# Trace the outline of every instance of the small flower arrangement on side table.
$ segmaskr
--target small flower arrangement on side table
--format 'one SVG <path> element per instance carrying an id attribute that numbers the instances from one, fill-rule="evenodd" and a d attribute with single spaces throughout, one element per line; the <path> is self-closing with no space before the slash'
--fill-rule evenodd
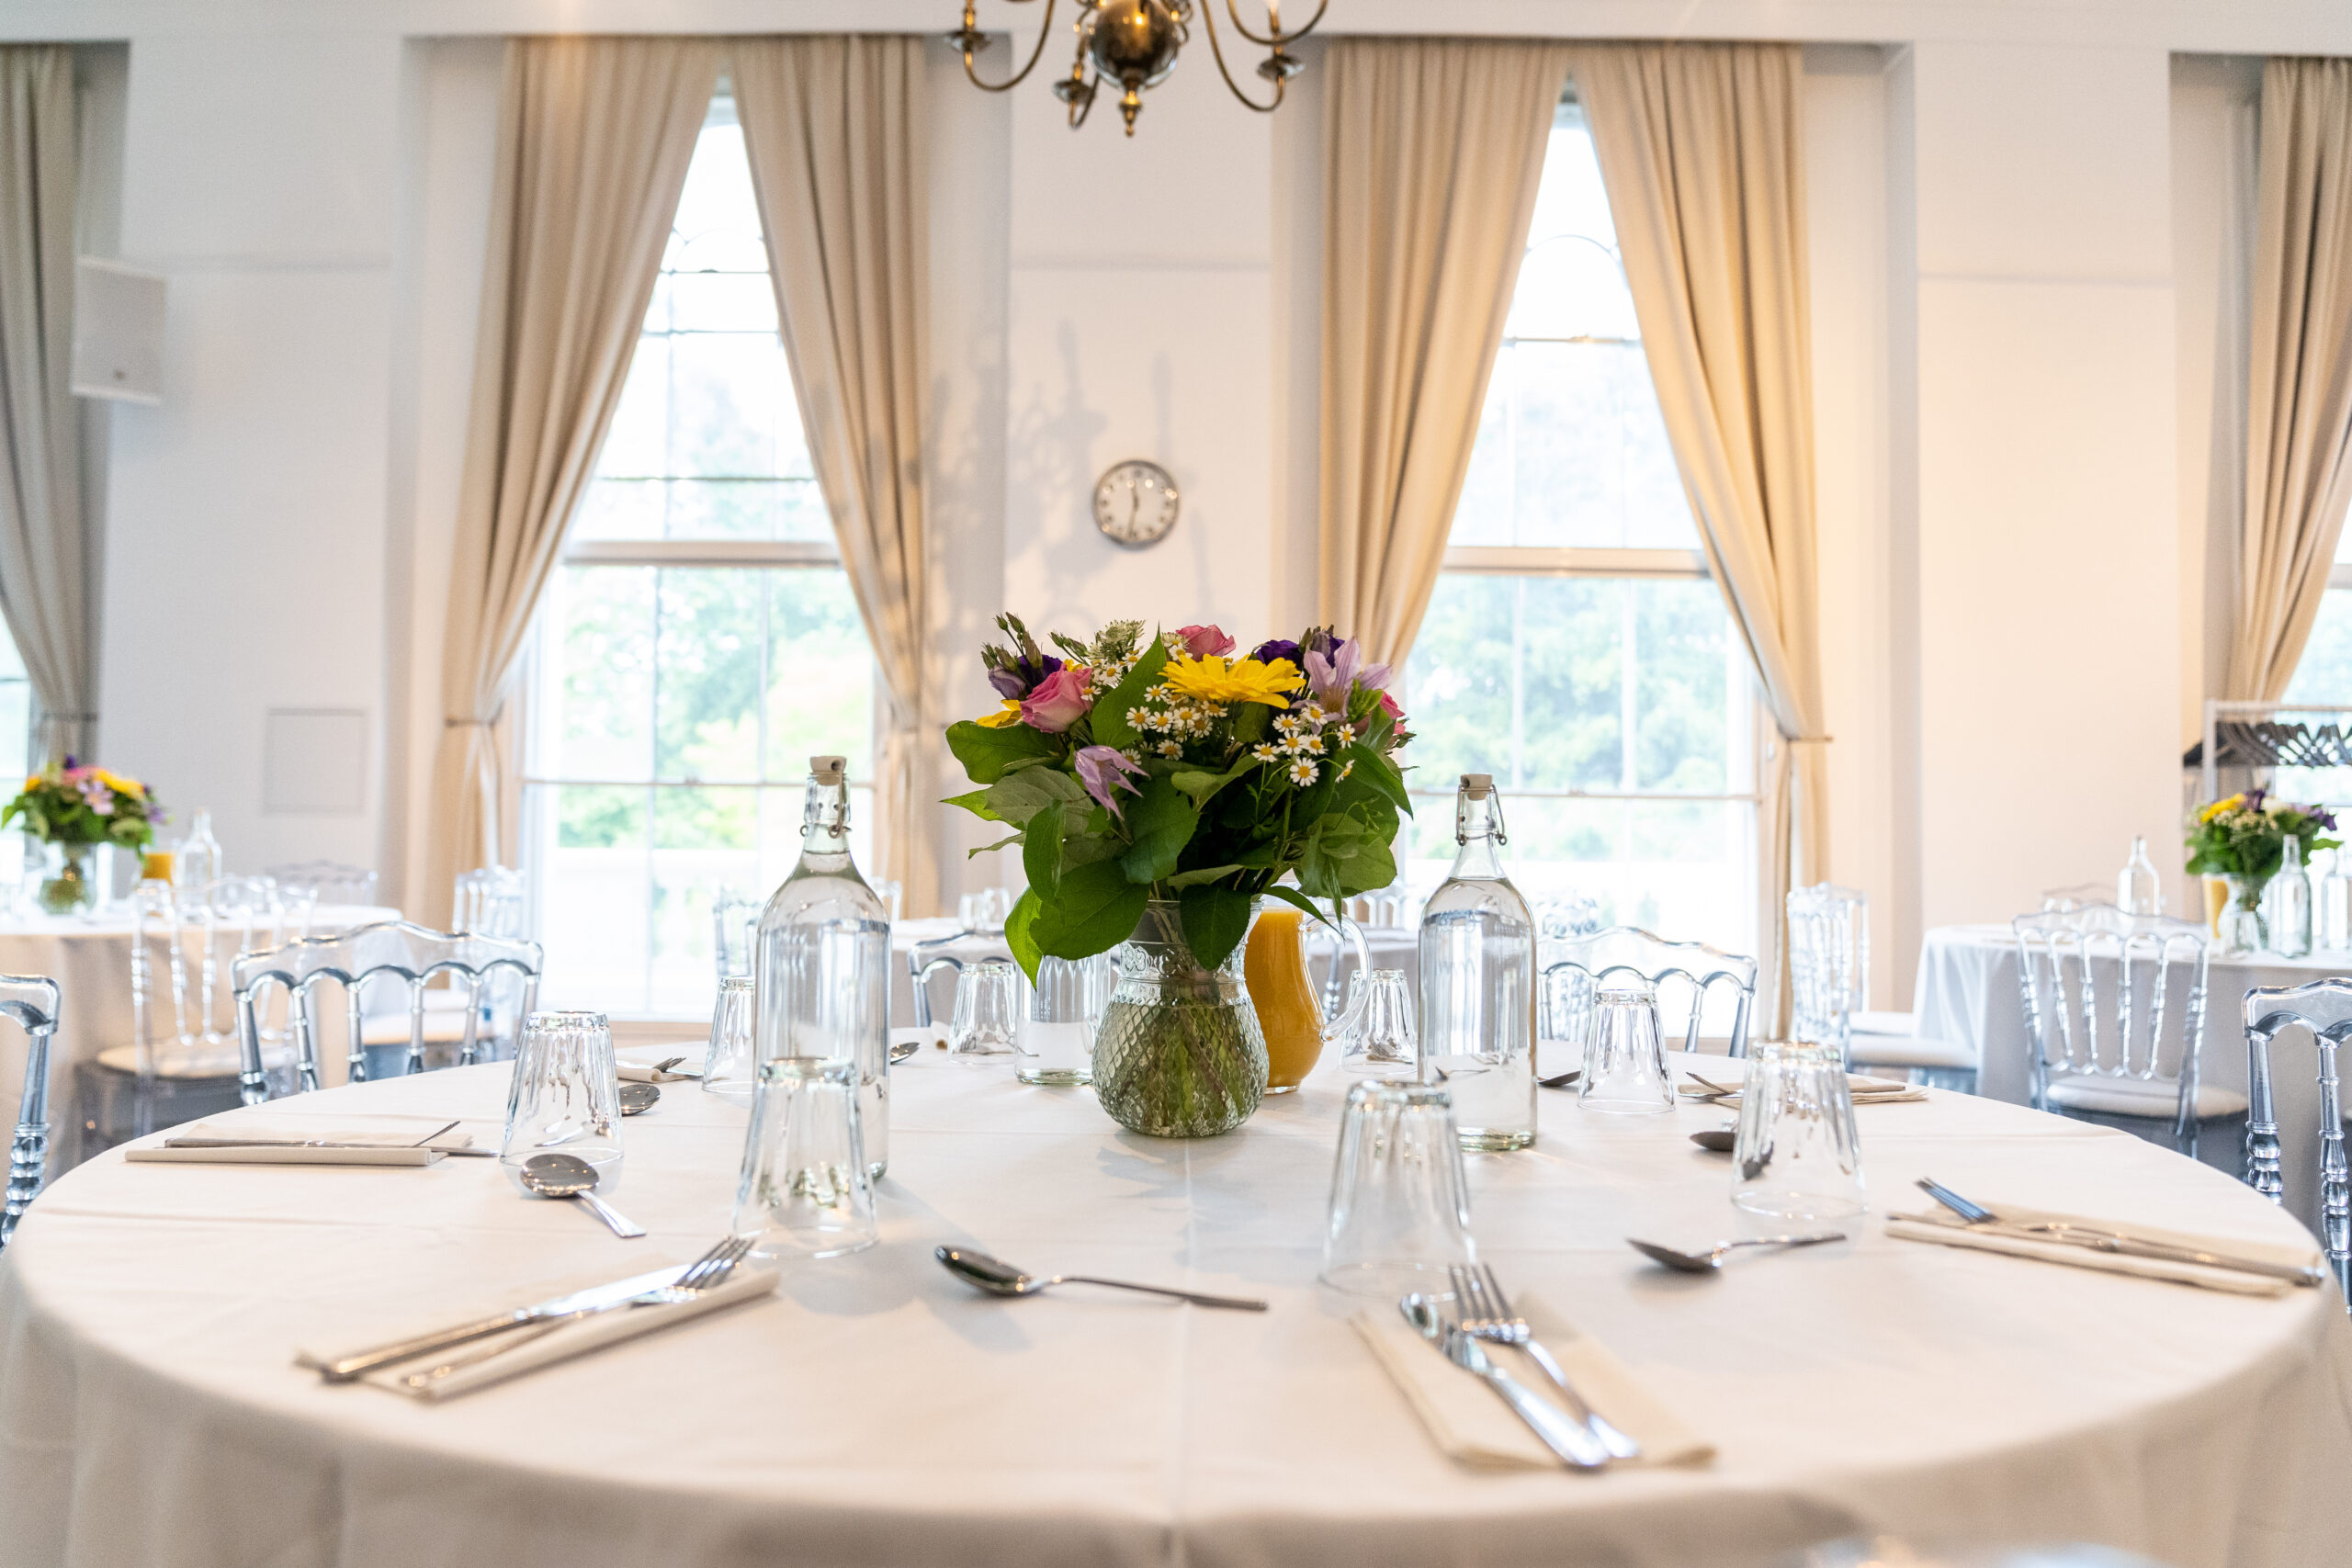
<path id="1" fill-rule="evenodd" d="M 2217 923 L 2222 952 L 2241 955 L 2268 946 L 2260 911 L 2264 890 L 2284 863 L 2288 840 L 2298 842 L 2297 864 L 2307 865 L 2312 852 L 2340 847 L 2340 840 L 2320 835 L 2337 830 L 2336 819 L 2322 806 L 2267 802 L 2266 790 L 2255 789 L 2207 804 L 2192 814 L 2187 826 L 2188 872 L 2223 878 L 2229 894 Z"/>
<path id="2" fill-rule="evenodd" d="M 55 916 L 89 912 L 102 904 L 109 890 L 110 853 L 117 847 L 138 852 L 153 840 L 154 826 L 165 818 L 160 805 L 141 782 L 94 765 L 80 765 L 70 756 L 27 779 L 21 792 L 0 811 L 0 826 L 17 823 L 29 840 L 41 844 L 44 860 L 37 899 L 41 909 Z"/>

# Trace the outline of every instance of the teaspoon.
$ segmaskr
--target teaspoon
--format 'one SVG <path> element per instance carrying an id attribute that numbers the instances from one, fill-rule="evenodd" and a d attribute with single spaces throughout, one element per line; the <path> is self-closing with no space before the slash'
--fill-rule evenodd
<path id="1" fill-rule="evenodd" d="M 618 1100 L 620 1113 L 624 1116 L 633 1116 L 651 1109 L 661 1099 L 660 1088 L 650 1083 L 628 1081 L 619 1084 Z"/>
<path id="2" fill-rule="evenodd" d="M 1061 1283 L 1087 1283 L 1170 1297 L 1203 1306 L 1263 1312 L 1269 1304 L 1263 1300 L 1218 1296 L 1089 1276 L 1032 1276 L 1000 1259 L 972 1249 L 940 1246 L 933 1250 L 938 1261 L 952 1274 L 989 1293 L 1007 1297 L 1029 1295 Z"/>
<path id="3" fill-rule="evenodd" d="M 1846 1240 L 1845 1233 L 1834 1232 L 1728 1240 L 1715 1244 L 1704 1252 L 1688 1252 L 1630 1237 L 1628 1244 L 1667 1268 L 1685 1272 L 1707 1273 L 1720 1269 L 1726 1254 L 1735 1248 L 1753 1247 L 1800 1247 Z"/>
<path id="4" fill-rule="evenodd" d="M 588 1162 L 571 1155 L 552 1153 L 534 1155 L 524 1162 L 517 1175 L 525 1187 L 541 1197 L 562 1199 L 577 1198 L 617 1235 L 625 1239 L 643 1237 L 647 1233 L 594 1195 L 600 1174 Z"/>

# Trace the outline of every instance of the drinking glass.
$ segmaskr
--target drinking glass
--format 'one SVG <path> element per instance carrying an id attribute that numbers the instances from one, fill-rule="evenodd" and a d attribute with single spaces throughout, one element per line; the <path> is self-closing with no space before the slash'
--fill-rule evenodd
<path id="1" fill-rule="evenodd" d="M 962 931 L 989 935 L 1001 935 L 1013 901 L 1010 890 L 1002 887 L 990 887 L 962 896 L 959 900 L 959 928 Z"/>
<path id="2" fill-rule="evenodd" d="M 730 975 L 721 979 L 703 1071 L 702 1089 L 740 1104 L 752 1100 L 756 1082 L 753 977 Z"/>
<path id="3" fill-rule="evenodd" d="M 515 1055 L 500 1160 L 508 1179 L 522 1191 L 521 1168 L 531 1156 L 554 1149 L 584 1160 L 599 1173 L 598 1191 L 608 1192 L 618 1183 L 624 1152 L 616 1131 L 619 1122 L 617 1069 L 606 1015 L 592 1011 L 540 1011 L 528 1014 Z"/>
<path id="4" fill-rule="evenodd" d="M 1357 990 L 1364 993 L 1362 1028 L 1349 1039 L 1342 1059 L 1343 1071 L 1399 1078 L 1418 1072 L 1419 1054 L 1413 1004 L 1405 972 L 1392 968 L 1351 975 L 1350 1005 L 1352 1010 Z"/>
<path id="5" fill-rule="evenodd" d="M 738 1235 L 757 1233 L 754 1258 L 830 1258 L 863 1250 L 878 1241 L 878 1223 L 861 1131 L 857 1068 L 852 1061 L 792 1055 L 761 1065 L 730 1229 Z"/>
<path id="6" fill-rule="evenodd" d="M 1656 989 L 1650 982 L 1618 979 L 1599 990 L 1587 1026 L 1579 1101 L 1586 1109 L 1607 1113 L 1654 1114 L 1671 1112 L 1675 1104 L 1673 1085 L 1664 1058 Z"/>
<path id="7" fill-rule="evenodd" d="M 903 897 L 903 883 L 894 880 L 870 881 L 869 886 L 885 906 L 890 921 L 894 925 L 900 920 Z"/>
<path id="8" fill-rule="evenodd" d="M 1826 1219 L 1860 1214 L 1867 1208 L 1851 1099 L 1843 1064 L 1833 1050 L 1815 1043 L 1752 1043 L 1747 1061 L 1734 1156 L 1733 1203 L 1743 1210 L 1779 1218 Z"/>
<path id="9" fill-rule="evenodd" d="M 1436 1296 L 1451 1295 L 1446 1269 L 1474 1261 L 1466 1180 L 1449 1089 L 1442 1086 L 1394 1080 L 1367 1080 L 1349 1089 L 1335 1166 L 1320 1279 L 1346 1293 L 1394 1300 L 1410 1291 Z"/>
<path id="10" fill-rule="evenodd" d="M 1040 960 L 1037 979 L 1015 1037 L 1020 1057 L 1016 1077 L 1023 1083 L 1059 1086 L 1091 1084 L 1092 1037 L 1100 1009 L 1098 966 L 1093 959 L 1072 961 L 1046 955 Z"/>
<path id="11" fill-rule="evenodd" d="M 966 966 L 958 975 L 949 1041 L 951 1054 L 964 1059 L 1014 1052 L 1022 1013 L 1023 976 L 1011 959 L 989 958 Z"/>

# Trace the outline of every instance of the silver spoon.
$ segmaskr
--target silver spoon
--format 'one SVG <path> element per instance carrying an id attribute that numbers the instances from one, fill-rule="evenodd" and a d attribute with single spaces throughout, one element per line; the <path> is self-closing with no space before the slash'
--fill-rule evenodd
<path id="1" fill-rule="evenodd" d="M 550 1153 L 534 1155 L 523 1163 L 518 1177 L 526 1188 L 543 1198 L 578 1199 L 620 1238 L 642 1238 L 647 1233 L 594 1194 L 600 1177 L 594 1166 L 573 1155 Z"/>
<path id="2" fill-rule="evenodd" d="M 1630 1246 L 1671 1269 L 1692 1273 L 1705 1273 L 1719 1269 L 1726 1254 L 1736 1248 L 1754 1247 L 1800 1247 L 1846 1240 L 1845 1233 L 1836 1232 L 1727 1240 L 1714 1244 L 1710 1250 L 1696 1253 L 1682 1251 L 1643 1240 L 1627 1237 Z"/>
<path id="3" fill-rule="evenodd" d="M 952 1274 L 989 1293 L 1010 1297 L 1029 1295 L 1060 1283 L 1086 1283 L 1167 1296 L 1203 1306 L 1263 1312 L 1269 1304 L 1263 1300 L 1218 1296 L 1089 1276 L 1035 1276 L 1024 1273 L 1006 1262 L 973 1249 L 939 1246 L 933 1251 L 939 1262 Z"/>
<path id="4" fill-rule="evenodd" d="M 1729 1153 L 1735 1149 L 1736 1141 L 1736 1126 L 1727 1126 L 1723 1128 L 1702 1130 L 1690 1134 L 1690 1141 L 1712 1152 Z"/>
<path id="5" fill-rule="evenodd" d="M 890 1065 L 897 1065 L 910 1059 L 920 1049 L 920 1042 L 907 1041 L 892 1044 L 888 1049 L 888 1057 Z"/>
<path id="6" fill-rule="evenodd" d="M 622 1116 L 633 1116 L 651 1109 L 661 1099 L 661 1089 L 653 1084 L 635 1081 L 627 1081 L 619 1085 L 617 1100 Z"/>
<path id="7" fill-rule="evenodd" d="M 1539 1087 L 1549 1089 L 1564 1089 L 1573 1086 L 1581 1077 L 1581 1069 L 1574 1069 L 1564 1073 L 1536 1079 Z"/>

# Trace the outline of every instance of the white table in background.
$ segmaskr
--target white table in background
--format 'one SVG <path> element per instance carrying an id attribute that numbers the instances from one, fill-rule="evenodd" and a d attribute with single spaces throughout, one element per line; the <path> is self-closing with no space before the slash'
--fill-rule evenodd
<path id="1" fill-rule="evenodd" d="M 130 1165 L 109 1152 L 37 1201 L 0 1267 L 0 1565 L 391 1568 L 464 1562 L 519 1568 L 860 1568 L 1077 1563 L 1238 1568 L 1587 1562 L 1708 1567 L 1847 1533 L 2103 1540 L 2187 1568 L 2335 1568 L 2345 1560 L 2340 1482 L 2352 1469 L 2352 1325 L 2333 1288 L 2261 1300 L 1887 1238 L 1871 1215 L 1849 1244 L 1747 1259 L 1713 1278 L 1666 1274 L 1623 1246 L 1625 1234 L 1689 1240 L 1736 1233 L 1728 1166 L 1683 1137 L 1724 1113 L 1689 1106 L 1661 1119 L 1601 1118 L 1547 1090 L 1535 1149 L 1470 1160 L 1475 1229 L 1501 1276 L 1591 1331 L 1721 1450 L 1708 1469 L 1479 1473 L 1442 1458 L 1348 1324 L 1358 1305 L 1314 1284 L 1343 1081 L 1327 1068 L 1227 1138 L 1183 1144 L 1123 1134 L 1083 1089 L 1023 1089 L 1004 1067 L 931 1060 L 896 1074 L 882 1246 L 859 1257 L 789 1268 L 778 1297 L 436 1407 L 293 1367 L 295 1347 L 348 1344 L 534 1281 L 617 1274 L 699 1253 L 728 1222 L 745 1113 L 683 1083 L 625 1128 L 628 1164 L 612 1196 L 652 1237 L 622 1244 L 575 1208 L 519 1198 L 488 1160 L 399 1170 Z M 1873 1203 L 1910 1208 L 1921 1173 L 1980 1196 L 2248 1238 L 2303 1240 L 2292 1220 L 2222 1176 L 2123 1134 L 1969 1096 L 1860 1110 Z M 1022 1264 L 1269 1296 L 1267 1314 L 1201 1311 L 1075 1287 L 1015 1303 L 978 1296 L 932 1262 L 939 1242 L 975 1244 Z M 240 1113 L 292 1120 L 399 1112 L 460 1118 L 494 1138 L 510 1068 L 495 1064 L 350 1088 Z"/>

